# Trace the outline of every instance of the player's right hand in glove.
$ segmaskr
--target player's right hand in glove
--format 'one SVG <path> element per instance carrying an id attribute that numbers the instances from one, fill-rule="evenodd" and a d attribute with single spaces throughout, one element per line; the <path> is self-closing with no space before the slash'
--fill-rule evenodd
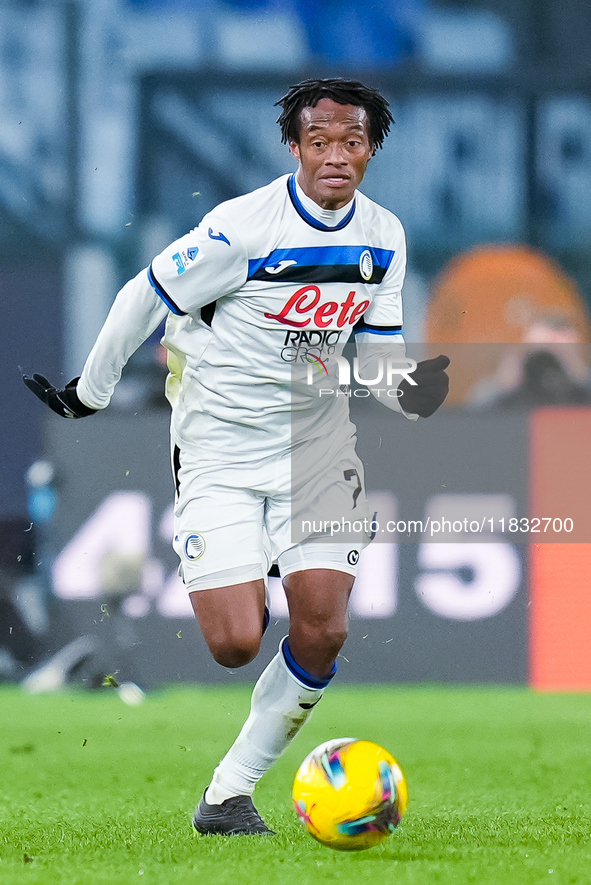
<path id="1" fill-rule="evenodd" d="M 421 417 L 429 417 L 436 411 L 446 398 L 449 390 L 449 378 L 445 370 L 450 365 L 450 359 L 444 355 L 439 355 L 438 357 L 418 362 L 416 370 L 409 375 L 416 381 L 416 385 L 412 385 L 405 379 L 401 382 L 398 389 L 403 392 L 398 401 L 405 413 L 412 414 L 417 414 Z"/>
<path id="2" fill-rule="evenodd" d="M 75 419 L 89 416 L 95 414 L 97 410 L 89 408 L 81 402 L 75 389 L 80 378 L 75 378 L 67 384 L 65 388 L 56 388 L 43 376 L 39 374 L 33 374 L 33 376 L 23 375 L 23 380 L 27 387 L 43 402 L 61 417 Z"/>

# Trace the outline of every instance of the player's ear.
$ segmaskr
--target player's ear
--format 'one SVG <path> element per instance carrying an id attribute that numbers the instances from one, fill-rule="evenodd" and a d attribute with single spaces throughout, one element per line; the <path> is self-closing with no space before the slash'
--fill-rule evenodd
<path id="1" fill-rule="evenodd" d="M 300 161 L 301 157 L 300 152 L 300 147 L 298 143 L 294 141 L 289 141 L 289 148 L 290 152 L 296 160 Z"/>

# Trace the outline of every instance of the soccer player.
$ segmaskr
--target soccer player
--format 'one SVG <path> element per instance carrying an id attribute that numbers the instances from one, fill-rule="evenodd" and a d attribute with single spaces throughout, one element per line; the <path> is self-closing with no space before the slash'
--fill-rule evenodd
<path id="1" fill-rule="evenodd" d="M 209 834 L 271 834 L 250 799 L 256 785 L 300 729 L 336 673 L 336 658 L 346 638 L 348 601 L 361 548 L 370 541 L 367 532 L 338 542 L 315 531 L 294 542 L 291 528 L 303 513 L 320 513 L 328 500 L 346 517 L 364 513 L 363 469 L 354 449 L 355 429 L 349 420 L 347 396 L 318 396 L 316 387 L 292 381 L 292 368 L 313 363 L 329 375 L 338 390 L 336 371 L 346 341 L 356 330 L 360 352 L 390 354 L 403 344 L 401 292 L 405 268 L 405 238 L 398 218 L 357 191 L 372 155 L 381 147 L 392 121 L 387 101 L 376 91 L 352 80 L 326 79 L 302 81 L 279 100 L 281 133 L 299 169 L 255 191 L 217 206 L 196 228 L 169 246 L 119 292 L 79 378 L 58 390 L 39 374 L 23 378 L 28 387 L 58 414 L 71 418 L 86 417 L 107 406 L 127 359 L 166 317 L 165 344 L 170 372 L 166 389 L 172 409 L 172 459 L 176 493 L 174 545 L 197 620 L 214 659 L 224 667 L 238 668 L 256 657 L 269 614 L 265 602 L 266 575 L 272 562 L 278 564 L 289 607 L 289 633 L 254 687 L 250 714 L 237 739 L 217 767 L 193 817 L 197 832 Z M 448 393 L 447 356 L 421 362 L 385 403 L 412 418 L 433 414 Z"/>

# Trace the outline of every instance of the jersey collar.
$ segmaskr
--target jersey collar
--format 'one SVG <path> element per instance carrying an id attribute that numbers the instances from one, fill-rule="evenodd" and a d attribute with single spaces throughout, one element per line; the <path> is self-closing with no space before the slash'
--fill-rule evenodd
<path id="1" fill-rule="evenodd" d="M 344 210 L 346 214 L 334 225 L 329 225 L 320 220 L 316 215 L 316 213 L 312 214 L 315 208 L 325 216 L 329 214 L 329 210 L 323 210 L 307 197 L 296 182 L 296 174 L 292 172 L 287 181 L 287 186 L 289 195 L 292 203 L 296 211 L 304 221 L 315 229 L 328 232 L 333 231 L 339 231 L 349 224 L 355 214 L 356 204 L 356 200 L 354 197 L 349 208 L 343 206 L 341 210 L 331 211 L 329 215 L 338 217 Z M 304 200 L 308 203 L 309 209 L 304 204 Z"/>

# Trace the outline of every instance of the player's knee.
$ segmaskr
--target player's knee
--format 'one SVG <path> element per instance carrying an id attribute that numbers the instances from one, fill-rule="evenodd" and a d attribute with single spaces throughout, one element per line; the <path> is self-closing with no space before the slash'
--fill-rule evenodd
<path id="1" fill-rule="evenodd" d="M 347 628 L 343 625 L 339 625 L 328 622 L 317 622 L 303 626 L 302 631 L 302 638 L 306 644 L 315 649 L 322 650 L 325 655 L 336 657 L 344 644 L 347 637 Z"/>
<path id="2" fill-rule="evenodd" d="M 260 636 L 256 637 L 241 636 L 231 639 L 212 640 L 208 644 L 211 653 L 215 661 L 222 666 L 232 669 L 239 668 L 249 663 L 255 658 L 258 653 L 260 645 Z"/>
<path id="3" fill-rule="evenodd" d="M 335 658 L 344 644 L 347 637 L 347 630 L 343 628 L 342 629 L 334 628 L 329 628 L 324 631 L 322 639 L 322 645 L 327 651 L 330 650 Z"/>

